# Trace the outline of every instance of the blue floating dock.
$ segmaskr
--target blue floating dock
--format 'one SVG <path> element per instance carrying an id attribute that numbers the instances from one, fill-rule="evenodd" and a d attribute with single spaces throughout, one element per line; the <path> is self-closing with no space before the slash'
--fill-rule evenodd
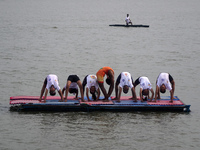
<path id="1" fill-rule="evenodd" d="M 138 99 L 137 102 L 132 101 L 129 96 L 125 96 L 121 97 L 120 102 L 118 102 L 115 100 L 111 100 L 111 97 L 108 102 L 105 102 L 101 100 L 95 101 L 87 101 L 87 99 L 85 96 L 85 102 L 82 102 L 79 100 L 72 99 L 75 97 L 68 97 L 68 98 L 67 102 L 58 102 L 60 101 L 60 97 L 56 96 L 48 96 L 46 102 L 46 103 L 38 101 L 39 97 L 35 96 L 13 96 L 15 97 L 10 97 L 10 110 L 13 111 L 182 111 L 189 112 L 190 110 L 190 105 L 186 105 L 177 97 L 176 96 L 173 102 L 174 103 L 170 103 L 170 97 L 163 97 L 155 102 L 146 101 L 142 102 Z M 103 99 L 103 97 L 100 98 Z"/>

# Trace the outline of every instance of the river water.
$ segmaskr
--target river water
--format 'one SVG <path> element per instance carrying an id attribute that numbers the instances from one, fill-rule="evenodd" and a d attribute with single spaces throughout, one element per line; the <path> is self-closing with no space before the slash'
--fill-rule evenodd
<path id="1" fill-rule="evenodd" d="M 0 0 L 0 84 L 2 88 L 0 92 L 1 97 L 0 104 L 0 150 L 7 150 L 20 149 L 43 150 L 66 149 L 80 150 L 93 149 L 99 150 L 108 149 L 127 150 L 131 149 L 136 150 L 146 149 L 151 150 L 166 150 L 170 149 L 183 150 L 199 150 L 200 144 L 200 122 L 199 97 L 200 51 L 200 17 L 199 0 L 122 0 L 103 0 L 99 1 L 91 0 Z M 159 72 L 169 72 L 174 78 L 176 85 L 175 94 L 185 103 L 191 105 L 191 113 L 151 112 L 128 112 L 124 113 L 102 112 L 76 112 L 50 113 L 34 112 L 26 113 L 9 111 L 9 97 L 21 95 L 39 96 L 44 78 L 51 73 L 58 75 L 61 88 L 65 85 L 68 75 L 77 74 L 82 80 L 88 74 L 95 74 L 102 66 L 111 66 L 115 72 L 115 79 L 123 70 L 131 73 L 134 79 L 143 75 L 148 76 L 155 91 L 155 82 Z M 133 24 L 148 24 L 151 28 L 131 28 L 109 27 L 109 24 L 123 24 L 127 13 L 130 14 Z M 140 90 L 136 89 L 137 95 Z M 167 91 L 165 95 L 170 95 Z"/>

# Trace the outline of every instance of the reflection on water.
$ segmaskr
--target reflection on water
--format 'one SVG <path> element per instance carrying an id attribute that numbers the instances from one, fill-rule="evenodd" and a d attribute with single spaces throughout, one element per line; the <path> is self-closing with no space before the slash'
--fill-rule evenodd
<path id="1" fill-rule="evenodd" d="M 114 149 L 132 147 L 133 145 L 141 147 L 142 149 L 147 148 L 150 146 L 156 148 L 161 148 L 163 144 L 172 148 L 179 147 L 183 147 L 179 143 L 178 137 L 180 136 L 186 137 L 187 135 L 183 133 L 183 129 L 187 128 L 189 124 L 182 124 L 181 122 L 182 118 L 188 117 L 186 113 L 166 113 L 138 112 L 122 113 L 100 112 L 92 112 L 88 113 L 82 112 L 70 112 L 66 113 L 17 113 L 13 114 L 16 118 L 20 117 L 20 120 L 25 120 L 20 124 L 24 126 L 17 131 L 22 134 L 29 131 L 30 137 L 34 139 L 33 145 L 41 140 L 41 144 L 47 148 L 51 148 L 57 146 L 61 147 L 76 148 L 92 148 L 103 149 L 109 147 L 116 148 Z M 26 125 L 28 121 L 32 121 L 31 125 Z M 176 124 L 175 122 L 179 122 L 180 124 Z M 24 139 L 23 137 L 20 138 Z"/>

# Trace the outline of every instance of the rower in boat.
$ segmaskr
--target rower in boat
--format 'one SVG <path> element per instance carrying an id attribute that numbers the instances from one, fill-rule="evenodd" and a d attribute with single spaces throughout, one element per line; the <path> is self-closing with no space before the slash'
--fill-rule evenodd
<path id="1" fill-rule="evenodd" d="M 127 14 L 127 16 L 125 20 L 127 27 L 130 23 L 132 26 L 132 23 L 130 19 L 129 14 Z"/>

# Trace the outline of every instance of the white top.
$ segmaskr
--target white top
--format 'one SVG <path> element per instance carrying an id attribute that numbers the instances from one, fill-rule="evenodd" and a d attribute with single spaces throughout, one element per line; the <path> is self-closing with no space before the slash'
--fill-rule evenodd
<path id="1" fill-rule="evenodd" d="M 127 22 L 125 23 L 129 23 L 130 21 L 130 17 L 126 17 L 125 21 Z"/>
<path id="2" fill-rule="evenodd" d="M 167 73 L 162 73 L 158 76 L 157 81 L 157 86 L 159 86 L 160 87 L 163 83 L 170 92 L 172 89 L 169 79 L 169 74 Z"/>
<path id="3" fill-rule="evenodd" d="M 68 88 L 78 89 L 78 84 L 75 82 L 71 82 L 70 87 Z M 64 88 L 65 90 L 66 88 L 66 84 Z"/>
<path id="4" fill-rule="evenodd" d="M 58 92 L 60 89 L 58 81 L 58 77 L 56 75 L 52 74 L 51 74 L 47 76 L 47 82 L 46 89 L 48 89 L 48 91 L 53 84 L 56 90 L 57 88 Z"/>
<path id="5" fill-rule="evenodd" d="M 87 84 L 86 88 L 90 88 L 89 89 L 93 86 L 95 86 L 96 91 L 98 88 L 97 78 L 96 75 L 88 75 L 87 78 Z"/>
<path id="6" fill-rule="evenodd" d="M 75 82 L 71 82 L 70 87 L 68 88 L 78 89 L 78 84 Z"/>
<path id="7" fill-rule="evenodd" d="M 128 72 L 122 72 L 121 75 L 120 84 L 119 85 L 121 88 L 126 85 L 131 88 L 133 87 L 131 76 L 132 75 Z"/>
<path id="8" fill-rule="evenodd" d="M 151 83 L 150 82 L 148 78 L 144 76 L 143 76 L 139 78 L 140 86 L 140 88 L 145 89 L 152 89 Z"/>

